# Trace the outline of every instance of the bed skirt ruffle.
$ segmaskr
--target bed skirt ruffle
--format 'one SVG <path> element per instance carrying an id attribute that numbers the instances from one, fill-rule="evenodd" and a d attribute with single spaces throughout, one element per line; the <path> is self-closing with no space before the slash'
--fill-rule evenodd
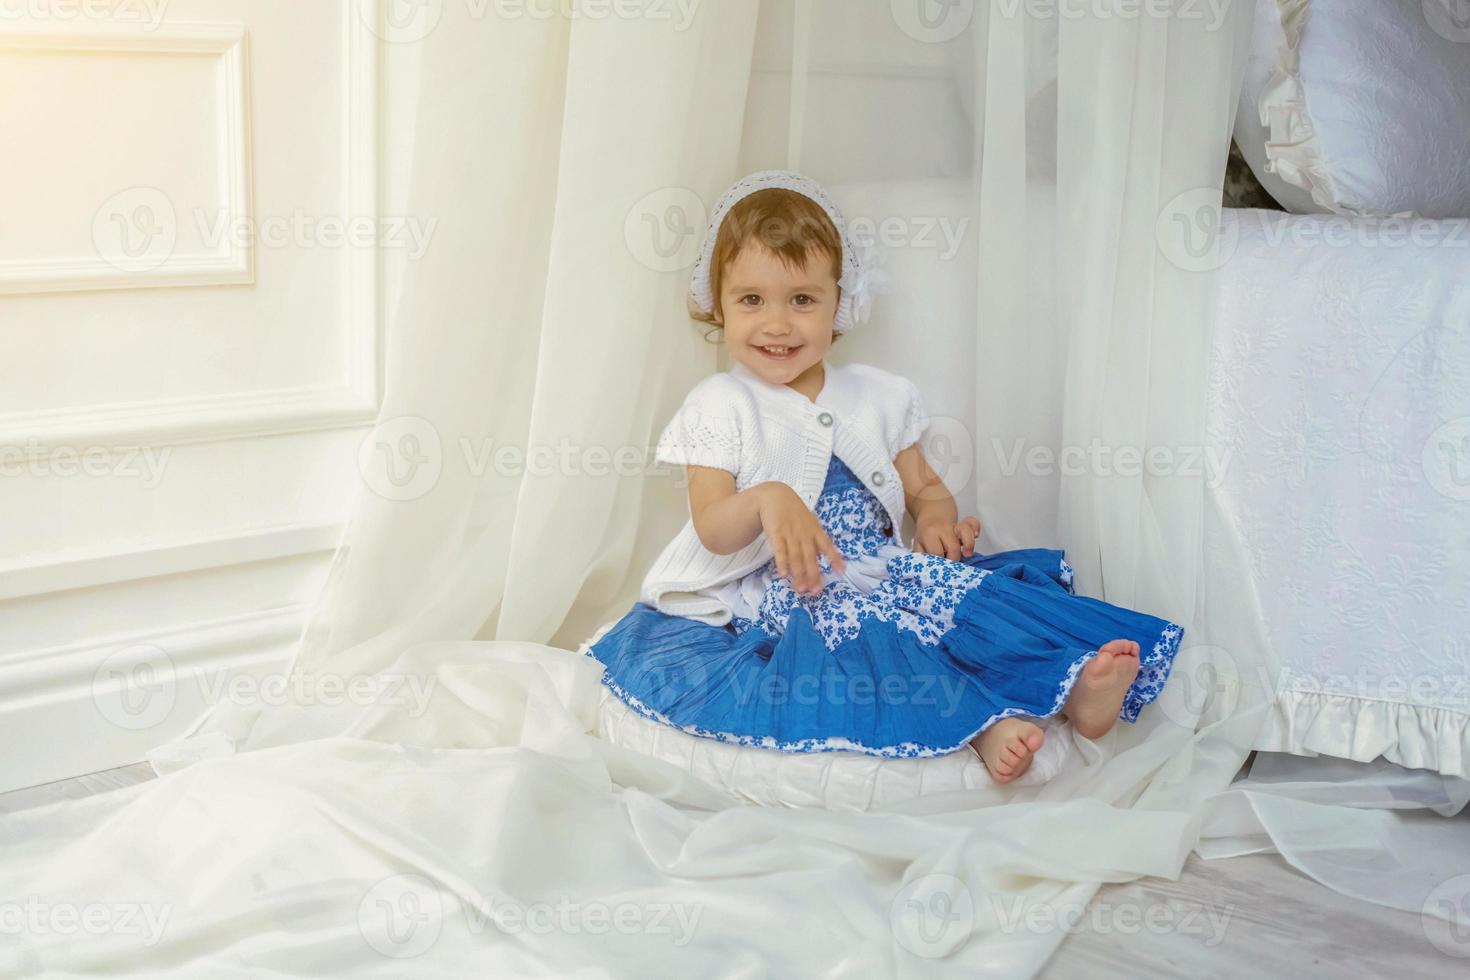
<path id="1" fill-rule="evenodd" d="M 1303 690 L 1288 690 L 1279 692 L 1256 746 L 1259 750 L 1285 752 L 1305 756 L 1328 755 L 1365 763 L 1381 756 L 1391 762 L 1409 768 L 1434 770 L 1445 776 L 1470 777 L 1470 712 L 1353 696 Z"/>

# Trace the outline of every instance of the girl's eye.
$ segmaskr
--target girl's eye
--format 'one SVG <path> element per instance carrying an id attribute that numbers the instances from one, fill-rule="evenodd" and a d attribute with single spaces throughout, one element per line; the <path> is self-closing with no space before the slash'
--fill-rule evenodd
<path id="1" fill-rule="evenodd" d="M 807 294 L 800 294 L 794 298 L 798 301 L 798 305 L 808 305 L 817 301 L 814 298 Z"/>
<path id="2" fill-rule="evenodd" d="M 748 301 L 753 301 L 756 303 L 760 303 L 760 298 L 754 294 L 748 294 L 742 297 L 739 302 L 745 305 L 751 305 L 746 302 Z"/>

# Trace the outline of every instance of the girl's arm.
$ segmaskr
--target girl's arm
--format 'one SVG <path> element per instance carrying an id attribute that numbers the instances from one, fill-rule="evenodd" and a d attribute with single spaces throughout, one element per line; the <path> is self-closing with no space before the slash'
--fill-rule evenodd
<path id="1" fill-rule="evenodd" d="M 750 544 L 762 533 L 767 534 L 778 575 L 788 578 L 797 593 L 816 594 L 822 591 L 824 579 L 817 555 L 826 554 L 833 569 L 841 573 L 846 562 L 816 516 L 791 486 L 776 481 L 764 482 L 736 492 L 734 474 L 719 468 L 688 465 L 690 512 L 698 537 L 706 549 L 717 554 L 733 554 Z"/>
<path id="2" fill-rule="evenodd" d="M 943 556 L 955 560 L 973 555 L 974 542 L 981 529 L 978 518 L 968 517 L 960 523 L 954 498 L 942 480 L 927 463 L 918 442 L 899 452 L 893 463 L 903 482 L 906 506 L 915 523 L 915 551 Z"/>
<path id="3" fill-rule="evenodd" d="M 765 483 L 736 492 L 735 475 L 721 468 L 690 465 L 686 467 L 691 515 L 696 531 L 704 547 L 715 554 L 732 554 L 749 545 L 763 530 L 760 514 L 761 497 L 767 492 Z"/>

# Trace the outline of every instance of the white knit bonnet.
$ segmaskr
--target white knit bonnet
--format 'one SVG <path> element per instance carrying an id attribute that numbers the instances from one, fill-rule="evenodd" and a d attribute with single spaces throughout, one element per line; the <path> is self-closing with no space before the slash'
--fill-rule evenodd
<path id="1" fill-rule="evenodd" d="M 851 239 L 844 216 L 816 181 L 794 171 L 766 170 L 753 173 L 739 179 L 722 194 L 710 215 L 708 232 L 692 271 L 689 298 L 706 314 L 713 314 L 714 304 L 711 282 L 711 262 L 720 227 L 729 210 L 741 199 L 755 192 L 771 188 L 781 188 L 797 192 L 816 202 L 828 215 L 838 232 L 842 246 L 842 274 L 838 281 L 841 294 L 833 326 L 834 333 L 843 333 L 868 319 L 873 296 L 884 280 L 884 276 L 876 266 L 876 254 L 871 247 L 859 248 Z"/>

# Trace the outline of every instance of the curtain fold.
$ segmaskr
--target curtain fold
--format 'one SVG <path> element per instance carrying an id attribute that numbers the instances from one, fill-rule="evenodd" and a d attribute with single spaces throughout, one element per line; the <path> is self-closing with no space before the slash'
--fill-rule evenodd
<path id="1" fill-rule="evenodd" d="M 351 520 L 290 669 L 297 674 L 361 677 L 379 674 L 409 644 L 448 639 L 531 640 L 573 646 L 635 597 L 641 572 L 673 530 L 685 495 L 668 473 L 652 470 L 651 433 L 700 377 L 715 369 L 716 349 L 689 330 L 682 302 L 689 256 L 702 236 L 703 206 L 736 172 L 758 4 L 712 4 L 683 26 L 661 18 L 521 17 L 487 21 L 474 5 L 446 5 L 435 30 L 414 44 L 384 46 L 404 139 L 411 131 L 413 156 L 384 192 L 405 212 L 436 223 L 432 246 L 420 260 L 392 265 L 394 304 L 387 325 L 384 405 L 359 454 L 360 483 Z M 336 721 L 310 704 L 286 703 L 280 711 L 222 701 L 189 729 L 196 747 L 162 746 L 152 754 L 156 766 L 170 767 L 204 752 L 269 745 L 331 732 Z"/>

